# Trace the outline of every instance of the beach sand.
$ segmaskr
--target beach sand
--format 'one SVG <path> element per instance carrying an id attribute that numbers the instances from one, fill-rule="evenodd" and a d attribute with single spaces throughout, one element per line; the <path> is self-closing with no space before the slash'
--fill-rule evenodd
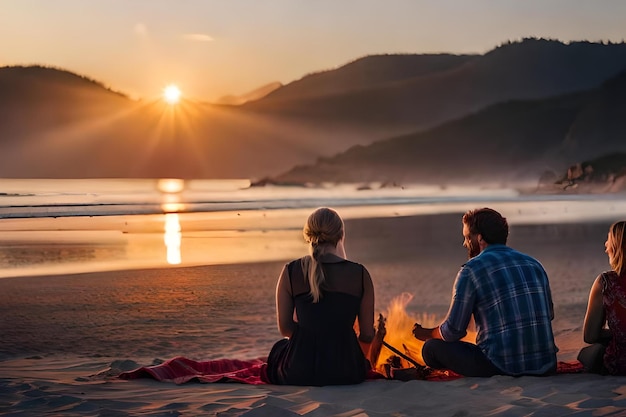
<path id="1" fill-rule="evenodd" d="M 275 282 L 285 261 L 115 271 L 59 276 L 0 278 L 0 415 L 15 416 L 51 415 L 66 416 L 183 416 L 208 415 L 231 416 L 486 416 L 626 415 L 626 377 L 610 377 L 585 374 L 565 374 L 548 377 L 520 377 L 464 378 L 448 381 L 408 381 L 371 380 L 359 385 L 335 387 L 254 386 L 237 383 L 188 383 L 180 385 L 147 379 L 122 380 L 115 377 L 120 372 L 181 356 L 200 361 L 224 358 L 249 359 L 266 356 L 273 343 L 280 338 L 275 322 L 274 293 Z M 438 324 L 447 311 L 453 280 L 467 253 L 461 245 L 461 213 L 450 214 L 346 220 L 346 248 L 350 258 L 366 265 L 374 280 L 377 312 L 388 315 L 390 306 L 405 292 L 406 314 L 428 326 Z M 589 289 L 597 274 L 609 268 L 603 246 L 610 221 L 579 224 L 512 224 L 509 245 L 537 257 L 549 273 L 555 308 L 554 328 L 561 361 L 573 361 L 582 345 L 581 329 Z"/>

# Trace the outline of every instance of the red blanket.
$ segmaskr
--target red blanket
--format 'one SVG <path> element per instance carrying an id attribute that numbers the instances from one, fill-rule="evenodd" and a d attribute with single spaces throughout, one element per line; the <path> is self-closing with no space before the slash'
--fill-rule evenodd
<path id="1" fill-rule="evenodd" d="M 262 378 L 262 374 L 264 370 L 265 360 L 261 358 L 249 360 L 223 359 L 200 362 L 182 357 L 175 357 L 161 364 L 152 366 L 142 367 L 132 371 L 122 373 L 118 376 L 123 379 L 133 379 L 151 377 L 159 381 L 172 382 L 180 384 L 193 380 L 207 383 L 224 382 L 236 382 L 255 385 L 266 384 Z M 571 362 L 558 362 L 557 373 L 578 373 L 583 371 L 583 365 L 577 361 Z M 462 376 L 449 371 L 437 371 L 425 379 L 439 381 L 452 380 Z M 375 372 L 371 372 L 367 379 L 378 379 L 385 377 Z"/>
<path id="2" fill-rule="evenodd" d="M 118 376 L 123 379 L 133 379 L 151 377 L 157 380 L 181 384 L 195 379 L 201 382 L 211 383 L 218 382 L 237 382 L 256 385 L 265 383 L 261 378 L 262 369 L 265 364 L 265 360 L 260 358 L 249 360 L 223 359 L 200 362 L 183 357 L 176 357 L 158 365 L 142 367 L 132 371 L 122 373 Z"/>

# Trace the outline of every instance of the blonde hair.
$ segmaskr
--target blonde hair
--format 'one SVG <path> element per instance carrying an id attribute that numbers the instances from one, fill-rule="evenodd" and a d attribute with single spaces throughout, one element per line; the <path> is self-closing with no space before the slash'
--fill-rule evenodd
<path id="1" fill-rule="evenodd" d="M 609 230 L 610 237 L 609 244 L 612 248 L 613 254 L 609 261 L 612 268 L 614 270 L 621 276 L 626 270 L 625 258 L 626 244 L 626 240 L 624 235 L 626 230 L 626 221 L 620 221 L 612 224 Z"/>
<path id="2" fill-rule="evenodd" d="M 313 302 L 317 303 L 321 297 L 321 288 L 325 280 L 324 272 L 319 261 L 320 256 L 327 252 L 329 247 L 336 247 L 338 242 L 344 237 L 344 225 L 343 221 L 336 211 L 323 207 L 315 210 L 308 218 L 303 230 L 303 235 L 306 242 L 310 244 L 309 248 L 310 256 L 305 258 L 303 265 L 303 271 L 308 280 L 310 288 L 310 292 L 313 298 Z"/>

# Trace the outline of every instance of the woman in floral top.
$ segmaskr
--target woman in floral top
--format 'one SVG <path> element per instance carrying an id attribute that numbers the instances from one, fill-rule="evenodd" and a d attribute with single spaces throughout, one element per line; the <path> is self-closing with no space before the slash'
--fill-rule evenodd
<path id="1" fill-rule="evenodd" d="M 578 358 L 588 372 L 617 375 L 626 375 L 626 262 L 625 258 L 626 248 L 626 221 L 620 221 L 611 225 L 605 245 L 605 251 L 612 269 L 599 275 L 595 280 L 590 291 L 589 299 L 583 329 L 585 343 L 591 344 L 580 351 Z"/>

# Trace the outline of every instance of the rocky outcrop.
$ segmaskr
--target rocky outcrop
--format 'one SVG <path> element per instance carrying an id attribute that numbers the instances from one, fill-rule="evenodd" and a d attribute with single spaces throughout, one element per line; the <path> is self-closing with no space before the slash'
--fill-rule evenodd
<path id="1" fill-rule="evenodd" d="M 593 160 L 575 164 L 569 167 L 567 171 L 563 177 L 554 183 L 555 188 L 565 191 L 570 191 L 582 193 L 605 193 L 626 192 L 626 154 L 622 153 L 614 153 Z M 544 183 L 544 190 L 548 184 Z"/>

